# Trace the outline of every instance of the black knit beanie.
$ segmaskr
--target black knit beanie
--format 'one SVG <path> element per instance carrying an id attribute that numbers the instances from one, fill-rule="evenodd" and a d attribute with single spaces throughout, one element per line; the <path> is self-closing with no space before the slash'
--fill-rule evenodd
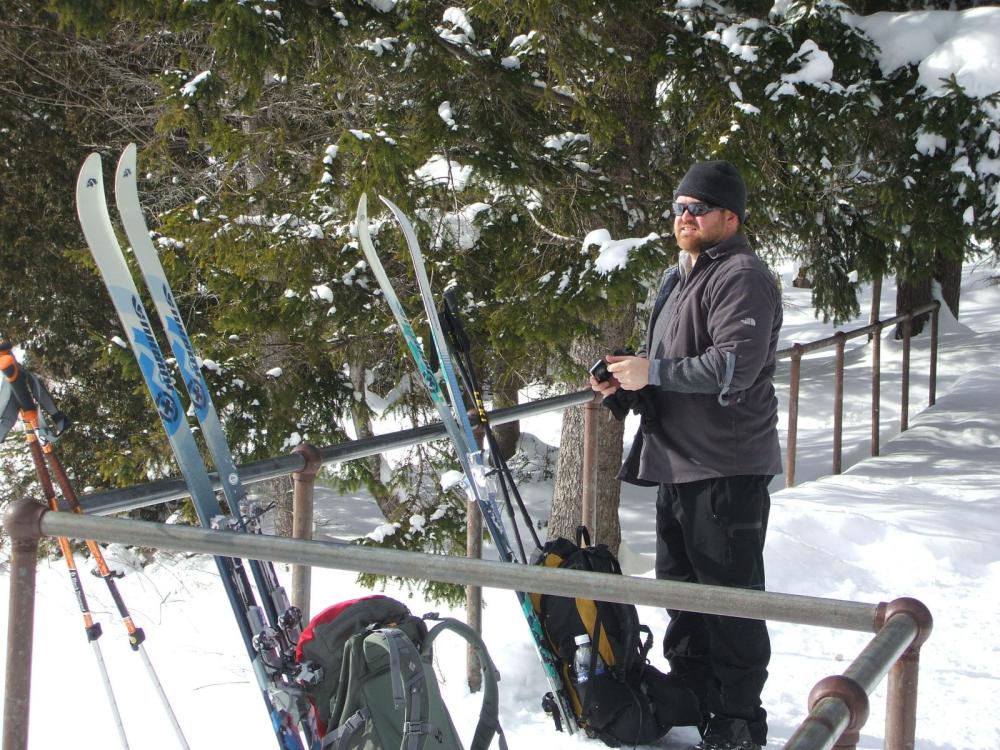
<path id="1" fill-rule="evenodd" d="M 740 222 L 744 223 L 746 204 L 746 186 L 742 177 L 733 165 L 726 161 L 719 160 L 697 163 L 691 166 L 679 184 L 674 194 L 675 199 L 681 195 L 693 197 L 712 205 L 729 209 L 739 217 Z"/>

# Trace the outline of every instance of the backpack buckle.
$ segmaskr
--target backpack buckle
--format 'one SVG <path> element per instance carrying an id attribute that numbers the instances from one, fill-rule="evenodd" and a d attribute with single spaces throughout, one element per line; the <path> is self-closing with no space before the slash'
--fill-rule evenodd
<path id="1" fill-rule="evenodd" d="M 427 722 L 421 722 L 407 721 L 403 723 L 403 736 L 428 734 L 431 729 L 431 725 Z"/>

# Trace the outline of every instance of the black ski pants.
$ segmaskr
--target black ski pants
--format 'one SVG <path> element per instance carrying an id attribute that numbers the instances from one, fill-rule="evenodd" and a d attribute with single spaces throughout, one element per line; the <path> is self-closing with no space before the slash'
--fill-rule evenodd
<path id="1" fill-rule="evenodd" d="M 682 484 L 660 484 L 657 499 L 657 526 L 656 577 L 667 580 L 764 590 L 763 548 L 770 506 L 767 485 L 772 477 L 751 475 L 708 479 Z M 706 713 L 747 720 L 756 743 L 763 744 L 767 732 L 766 717 L 760 698 L 770 657 L 770 642 L 765 621 L 669 610 L 670 620 L 664 639 L 664 652 L 673 673 L 696 693 Z"/>

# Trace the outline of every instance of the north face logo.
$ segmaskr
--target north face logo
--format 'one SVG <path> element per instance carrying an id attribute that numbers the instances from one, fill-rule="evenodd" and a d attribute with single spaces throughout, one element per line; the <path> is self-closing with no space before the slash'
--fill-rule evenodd
<path id="1" fill-rule="evenodd" d="M 741 320 L 740 322 L 746 325 L 751 326 L 756 326 L 756 322 L 754 318 L 750 317 Z"/>

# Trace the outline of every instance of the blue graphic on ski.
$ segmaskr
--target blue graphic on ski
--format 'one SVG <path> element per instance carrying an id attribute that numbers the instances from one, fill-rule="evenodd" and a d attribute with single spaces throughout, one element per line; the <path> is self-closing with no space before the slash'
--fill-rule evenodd
<path id="1" fill-rule="evenodd" d="M 76 189 L 77 212 L 85 238 L 111 297 L 161 420 L 175 457 L 187 484 L 200 522 L 205 526 L 232 527 L 232 520 L 223 515 L 204 464 L 187 422 L 168 367 L 153 333 L 152 327 L 114 232 L 107 207 L 100 154 L 93 153 L 86 159 L 79 173 Z M 301 738 L 283 709 L 275 707 L 268 689 L 269 679 L 262 655 L 254 646 L 254 639 L 266 626 L 264 615 L 258 606 L 241 562 L 235 558 L 215 557 L 221 579 L 232 608 L 282 750 L 302 750 Z"/>
<path id="2" fill-rule="evenodd" d="M 117 167 L 115 182 L 115 198 L 125 231 L 165 331 L 210 453 L 218 471 L 221 484 L 231 512 L 236 515 L 245 512 L 247 498 L 207 385 L 202 374 L 195 351 L 185 327 L 143 216 L 138 194 L 136 176 L 136 146 L 131 143 L 122 154 Z M 249 561 L 258 589 L 265 598 L 264 603 L 272 627 L 280 629 L 280 620 L 294 619 L 287 596 L 278 581 L 272 563 Z M 298 631 L 287 634 L 294 644 Z"/>

